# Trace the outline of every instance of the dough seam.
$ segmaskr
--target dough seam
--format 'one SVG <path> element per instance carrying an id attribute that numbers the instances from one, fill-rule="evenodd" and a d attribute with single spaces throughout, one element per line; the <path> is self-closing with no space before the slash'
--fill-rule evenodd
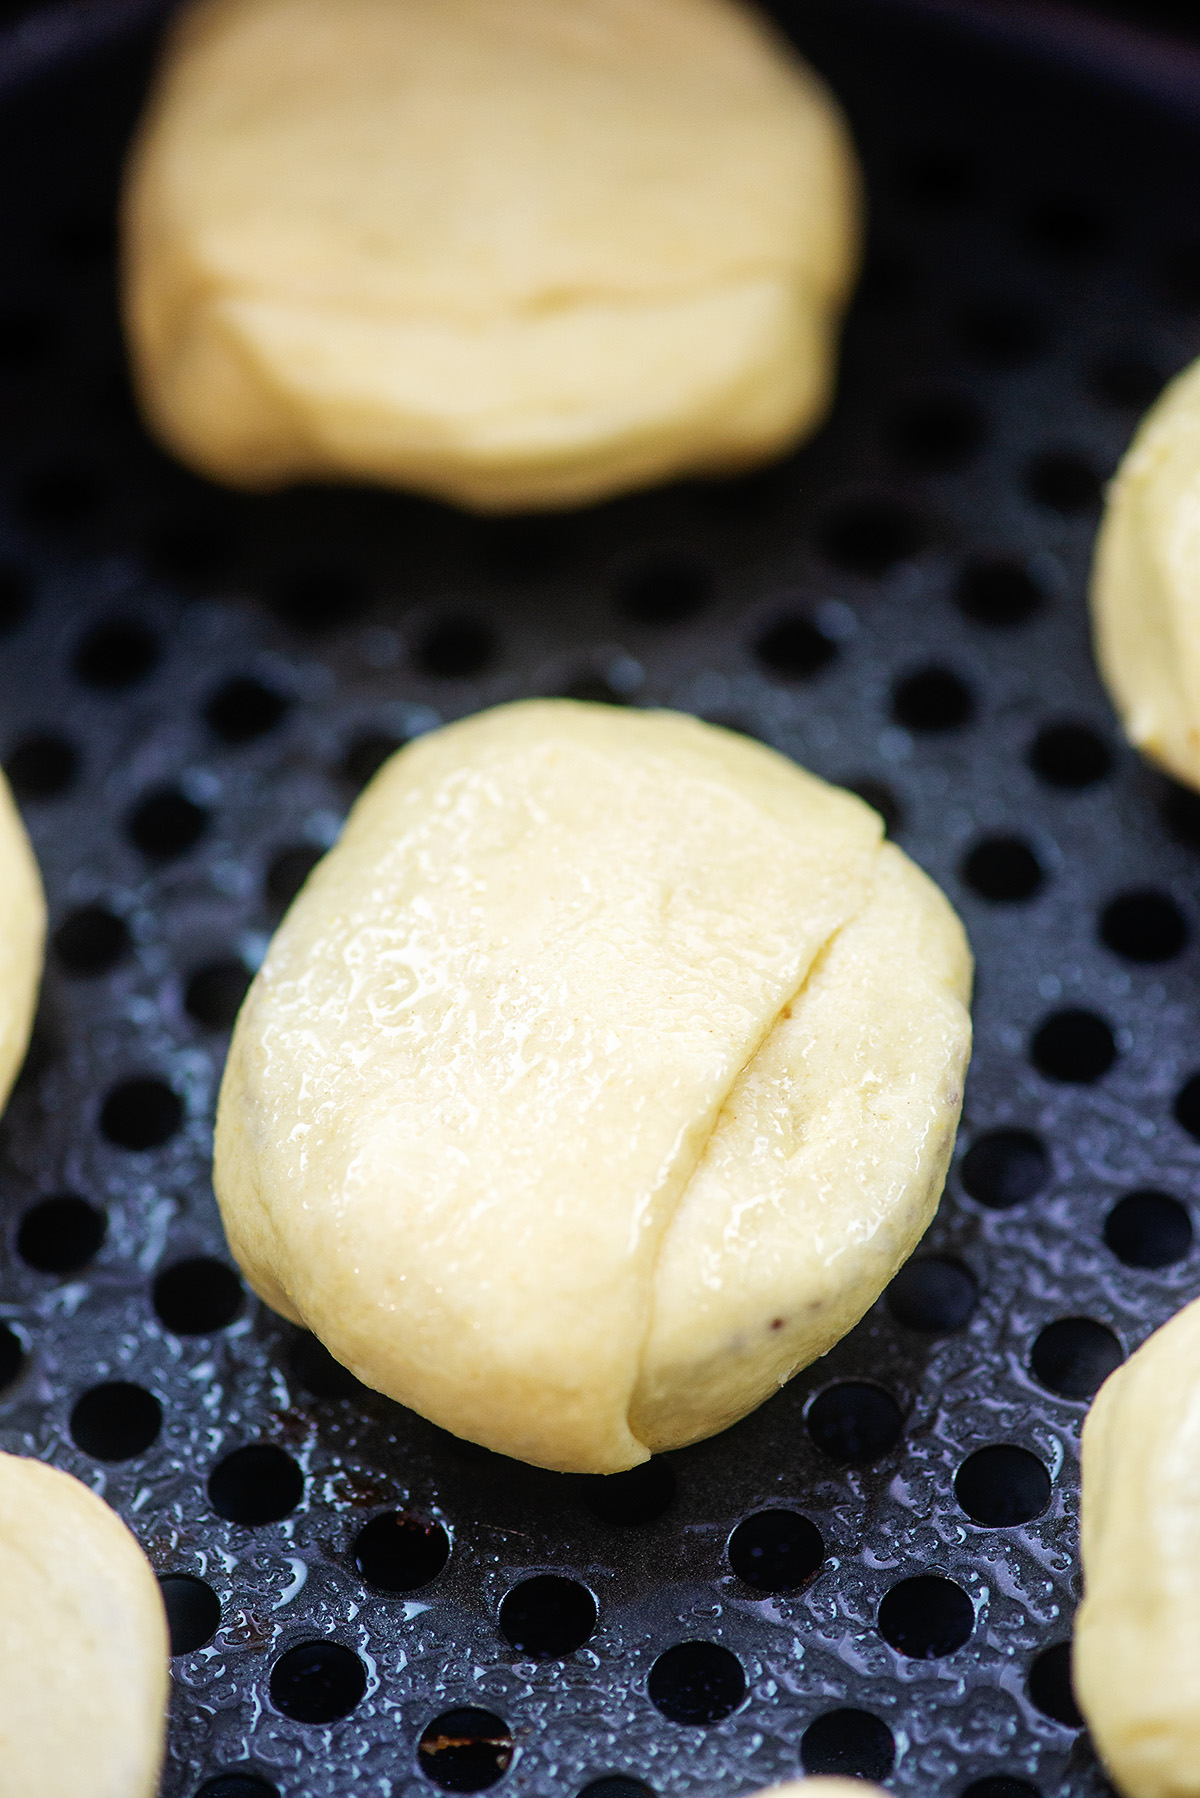
<path id="1" fill-rule="evenodd" d="M 875 893 L 878 871 L 877 866 L 859 907 L 836 926 L 814 955 L 802 979 L 792 995 L 783 1002 L 768 1023 L 756 1045 L 733 1075 L 714 1112 L 710 1128 L 701 1142 L 688 1178 L 682 1185 L 670 1216 L 665 1219 L 657 1243 L 649 1286 L 650 1301 L 646 1309 L 645 1325 L 626 1411 L 626 1419 L 630 1434 L 652 1455 L 654 1451 L 641 1441 L 631 1422 L 634 1403 L 644 1375 L 647 1351 L 655 1321 L 659 1272 L 671 1225 L 682 1206 L 728 1107 L 730 1098 L 745 1072 L 757 1058 L 781 1022 L 792 1015 L 832 954 L 840 937 L 865 911 Z M 780 1388 L 788 1382 L 786 1378 L 779 1381 Z"/>

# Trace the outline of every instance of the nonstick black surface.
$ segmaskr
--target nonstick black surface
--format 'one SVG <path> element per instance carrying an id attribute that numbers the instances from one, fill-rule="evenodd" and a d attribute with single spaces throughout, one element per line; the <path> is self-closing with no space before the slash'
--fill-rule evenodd
<path id="1" fill-rule="evenodd" d="M 1200 1287 L 1192 1218 L 1200 1136 L 1200 807 L 1123 747 L 1090 661 L 1083 594 L 1102 485 L 1154 391 L 1200 348 L 1200 104 L 1122 88 L 1137 58 L 1106 49 L 1112 81 L 1072 74 L 1069 47 L 1012 49 L 904 6 L 815 0 L 790 21 L 848 103 L 868 170 L 873 240 L 832 425 L 803 453 L 754 480 L 676 488 L 563 518 L 491 524 L 386 493 L 318 490 L 248 501 L 193 481 L 146 442 L 129 401 L 113 298 L 113 195 L 151 51 L 138 6 L 59 10 L 0 45 L 0 709 L 3 753 L 45 872 L 54 935 L 36 1044 L 3 1128 L 2 1443 L 80 1474 L 128 1519 L 166 1582 L 176 1634 L 168 1798 L 312 1798 L 506 1787 L 558 1798 L 616 1774 L 664 1794 L 735 1794 L 809 1768 L 884 1777 L 897 1791 L 1007 1798 L 1104 1789 L 1070 1700 L 1065 1649 L 1076 1599 L 1077 1442 L 1088 1397 L 1114 1363 Z M 464 1445 L 348 1380 L 307 1340 L 248 1299 L 230 1269 L 209 1184 L 211 1118 L 231 1017 L 275 921 L 388 746 L 439 722 L 517 695 L 563 692 L 684 709 L 752 731 L 821 774 L 860 787 L 961 909 L 978 953 L 977 1041 L 957 1165 L 919 1256 L 847 1341 L 741 1426 L 638 1474 L 599 1484 L 541 1473 Z"/>

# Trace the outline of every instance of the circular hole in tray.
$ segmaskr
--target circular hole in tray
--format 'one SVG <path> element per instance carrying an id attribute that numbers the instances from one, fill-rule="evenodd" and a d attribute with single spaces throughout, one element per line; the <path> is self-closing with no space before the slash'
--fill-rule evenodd
<path id="1" fill-rule="evenodd" d="M 1200 849 L 1200 793 L 1165 777 L 1162 781 L 1161 815 L 1169 834 L 1178 842 L 1191 849 Z"/>
<path id="2" fill-rule="evenodd" d="M 1023 902 L 1035 896 L 1044 883 L 1043 871 L 1033 850 L 1026 841 L 1012 836 L 997 836 L 983 839 L 970 850 L 963 861 L 961 871 L 964 882 L 980 896 L 996 904 Z"/>
<path id="3" fill-rule="evenodd" d="M 1017 301 L 980 299 L 967 301 L 958 318 L 958 339 L 969 356 L 986 368 L 1020 368 L 1036 359 L 1045 348 L 1050 334 L 1043 320 L 1030 308 Z"/>
<path id="4" fill-rule="evenodd" d="M 843 1381 L 827 1387 L 814 1398 L 808 1409 L 806 1420 L 810 1436 L 819 1449 L 836 1461 L 849 1464 L 864 1464 L 876 1461 L 892 1450 L 900 1440 L 903 1428 L 903 1414 L 897 1400 L 881 1387 L 865 1381 Z"/>
<path id="5" fill-rule="evenodd" d="M 208 1779 L 196 1792 L 195 1798 L 280 1798 L 279 1790 L 275 1785 L 257 1775 L 240 1772 L 225 1772 Z"/>
<path id="6" fill-rule="evenodd" d="M 27 1265 L 41 1272 L 56 1274 L 73 1273 L 87 1266 L 99 1252 L 107 1233 L 107 1219 L 105 1213 L 82 1197 L 71 1194 L 59 1194 L 42 1199 L 30 1207 L 23 1216 L 17 1234 L 17 1251 Z"/>
<path id="7" fill-rule="evenodd" d="M 974 704 L 969 687 L 959 676 L 945 668 L 932 667 L 916 671 L 896 683 L 893 695 L 892 711 L 895 722 L 908 729 L 923 733 L 938 733 L 960 728 L 972 720 Z"/>
<path id="8" fill-rule="evenodd" d="M 963 394 L 939 394 L 912 401 L 903 408 L 893 423 L 889 436 L 894 455 L 905 465 L 921 473 L 943 473 L 958 469 L 970 462 L 982 445 L 986 436 L 985 420 L 978 406 Z"/>
<path id="9" fill-rule="evenodd" d="M 1014 560 L 994 559 L 969 563 L 961 572 L 955 590 L 955 601 L 962 613 L 977 623 L 994 628 L 1010 628 L 1024 623 L 1045 607 L 1046 599 L 1044 591 L 1023 564 Z"/>
<path id="10" fill-rule="evenodd" d="M 1113 353 L 1096 359 L 1088 371 L 1086 383 L 1088 391 L 1100 401 L 1119 409 L 1141 413 L 1148 409 L 1160 392 L 1164 384 L 1163 373 L 1153 362 L 1135 353 Z"/>
<path id="11" fill-rule="evenodd" d="M 967 1642 L 974 1628 L 974 1608 L 966 1592 L 953 1581 L 939 1575 L 925 1574 L 901 1580 L 889 1590 L 879 1606 L 878 1627 L 882 1636 L 896 1651 L 911 1659 L 934 1659 L 953 1654 Z"/>
<path id="12" fill-rule="evenodd" d="M 1035 1659 L 1030 1668 L 1027 1684 L 1028 1694 L 1035 1707 L 1053 1721 L 1073 1730 L 1083 1727 L 1083 1720 L 1075 1701 L 1071 1679 L 1071 1646 L 1068 1640 L 1045 1648 Z"/>
<path id="13" fill-rule="evenodd" d="M 178 1262 L 159 1273 L 153 1285 L 153 1304 L 160 1320 L 173 1334 L 185 1336 L 207 1335 L 230 1325 L 241 1312 L 245 1294 L 240 1278 L 227 1263 L 212 1257 L 195 1257 Z"/>
<path id="14" fill-rule="evenodd" d="M 767 627 L 757 638 L 754 647 L 757 658 L 770 672 L 790 680 L 808 679 L 829 665 L 837 657 L 837 644 L 823 632 L 811 618 L 797 614 L 778 619 Z"/>
<path id="15" fill-rule="evenodd" d="M 746 1698 L 747 1682 L 741 1663 L 729 1649 L 708 1641 L 689 1641 L 674 1646 L 660 1655 L 651 1668 L 647 1688 L 652 1704 L 670 1721 L 681 1724 L 707 1726 L 719 1723 L 734 1713 Z"/>
<path id="16" fill-rule="evenodd" d="M 612 1475 L 581 1475 L 582 1497 L 588 1509 L 605 1523 L 621 1526 L 633 1526 L 651 1523 L 661 1517 L 674 1503 L 677 1482 L 674 1469 L 665 1460 L 654 1458 L 631 1469 Z"/>
<path id="17" fill-rule="evenodd" d="M 207 1583 L 198 1577 L 184 1574 L 160 1576 L 159 1581 L 167 1616 L 171 1657 L 191 1653 L 207 1645 L 215 1635 L 221 1623 L 221 1606 L 217 1595 Z"/>
<path id="18" fill-rule="evenodd" d="M 987 1527 L 1002 1528 L 1026 1523 L 1042 1515 L 1049 1505 L 1052 1487 L 1050 1474 L 1040 1459 L 1031 1452 L 1013 1444 L 995 1444 L 976 1451 L 964 1460 L 955 1478 L 955 1493 L 961 1507 L 972 1520 Z"/>
<path id="19" fill-rule="evenodd" d="M 1041 1385 L 1060 1396 L 1075 1400 L 1091 1399 L 1105 1380 L 1121 1363 L 1124 1357 L 1120 1342 L 1112 1330 L 1098 1321 L 1085 1317 L 1067 1317 L 1052 1322 L 1038 1334 L 1030 1354 L 1030 1368 Z"/>
<path id="20" fill-rule="evenodd" d="M 976 157 L 968 150 L 950 144 L 930 144 L 916 147 L 907 153 L 897 171 L 900 191 L 917 204 L 937 211 L 961 209 L 980 199 L 984 188 L 983 171 Z"/>
<path id="21" fill-rule="evenodd" d="M 53 946 L 58 961 L 68 973 L 80 976 L 99 976 L 112 970 L 130 950 L 129 931 L 124 921 L 101 905 L 88 905 L 69 914 L 54 933 Z"/>
<path id="22" fill-rule="evenodd" d="M 146 1389 L 130 1382 L 116 1381 L 98 1385 L 82 1395 L 73 1408 L 70 1419 L 70 1433 L 77 1447 L 93 1459 L 114 1463 L 129 1460 L 145 1452 L 157 1440 L 162 1424 L 162 1411 L 158 1400 Z"/>
<path id="23" fill-rule="evenodd" d="M 102 1106 L 99 1121 L 102 1134 L 112 1144 L 130 1151 L 145 1152 L 162 1146 L 178 1133 L 183 1123 L 183 1104 L 178 1095 L 163 1081 L 148 1076 L 122 1081 L 111 1089 Z"/>
<path id="24" fill-rule="evenodd" d="M 150 791 L 130 811 L 127 822 L 128 835 L 134 846 L 150 860 L 164 862 L 178 858 L 193 848 L 204 834 L 209 821 L 208 812 L 185 796 L 177 787 L 165 786 Z"/>
<path id="25" fill-rule="evenodd" d="M 989 1775 L 973 1782 L 961 1792 L 960 1798 L 1042 1798 L 1039 1788 L 1027 1781 L 1013 1775 Z"/>
<path id="26" fill-rule="evenodd" d="M 305 1486 L 304 1475 L 295 1460 L 282 1449 L 272 1444 L 256 1443 L 232 1451 L 213 1468 L 208 1480 L 208 1495 L 214 1510 L 227 1521 L 254 1527 L 278 1521 L 290 1514 L 303 1499 Z"/>
<path id="27" fill-rule="evenodd" d="M 1101 916 L 1099 934 L 1104 944 L 1123 959 L 1137 963 L 1159 963 L 1175 959 L 1186 946 L 1189 934 L 1186 922 L 1177 904 L 1165 893 L 1151 889 L 1140 889 L 1118 895 L 1105 906 Z"/>
<path id="28" fill-rule="evenodd" d="M 845 784 L 849 792 L 858 794 L 859 798 L 883 819 L 884 836 L 894 837 L 904 822 L 904 808 L 885 780 L 876 780 L 866 774 L 861 780 L 847 780 Z"/>
<path id="29" fill-rule="evenodd" d="M 236 676 L 223 684 L 212 694 L 205 707 L 204 714 L 209 727 L 223 741 L 231 745 L 241 745 L 266 735 L 279 724 L 290 707 L 286 697 L 256 678 L 249 676 Z"/>
<path id="30" fill-rule="evenodd" d="M 913 558 L 925 548 L 929 540 L 929 533 L 919 516 L 900 502 L 881 497 L 844 501 L 831 508 L 820 527 L 819 546 L 829 561 L 848 572 L 870 578 L 880 578 L 902 562 Z"/>
<path id="31" fill-rule="evenodd" d="M 1189 1078 L 1177 1095 L 1173 1109 L 1174 1119 L 1192 1136 L 1200 1142 L 1200 1074 L 1195 1074 Z"/>
<path id="32" fill-rule="evenodd" d="M 252 980 L 252 974 L 239 959 L 231 957 L 204 964 L 188 977 L 184 992 L 184 1006 L 192 1018 L 206 1028 L 225 1031 L 232 1028 Z"/>
<path id="33" fill-rule="evenodd" d="M 294 629 L 305 634 L 316 635 L 356 622 L 366 608 L 368 594 L 360 577 L 344 569 L 323 567 L 310 567 L 284 576 L 276 583 L 271 597 L 274 610 Z"/>
<path id="34" fill-rule="evenodd" d="M 1047 1078 L 1065 1084 L 1092 1084 L 1109 1072 L 1117 1057 L 1116 1045 L 1111 1028 L 1102 1018 L 1087 1010 L 1072 1008 L 1053 1014 L 1036 1031 L 1031 1046 L 1031 1058 L 1036 1068 Z"/>
<path id="35" fill-rule="evenodd" d="M 1112 768 L 1112 753 L 1102 737 L 1089 726 L 1070 722 L 1061 722 L 1043 727 L 1035 738 L 1029 752 L 1030 765 L 1037 776 L 1050 785 L 1068 790 L 1081 790 L 1096 784 L 1108 776 Z"/>
<path id="36" fill-rule="evenodd" d="M 736 1576 L 757 1591 L 774 1594 L 797 1591 L 813 1579 L 822 1567 L 825 1556 L 825 1545 L 819 1529 L 810 1519 L 791 1509 L 775 1508 L 755 1513 L 737 1525 L 729 1539 L 727 1553 L 730 1566 Z"/>
<path id="37" fill-rule="evenodd" d="M 294 1721 L 309 1724 L 328 1724 L 349 1715 L 358 1705 L 366 1691 L 366 1671 L 360 1658 L 349 1648 L 335 1641 L 318 1640 L 303 1643 L 284 1652 L 275 1662 L 270 1675 L 270 1697 L 275 1709 Z"/>
<path id="38" fill-rule="evenodd" d="M 1111 1208 L 1105 1221 L 1103 1235 L 1107 1247 L 1125 1266 L 1152 1270 L 1176 1264 L 1190 1253 L 1194 1238 L 1192 1221 L 1186 1206 L 1169 1194 L 1154 1190 L 1141 1190 L 1126 1195 Z"/>
<path id="39" fill-rule="evenodd" d="M 159 662 L 161 652 L 157 636 L 148 626 L 136 620 L 114 619 L 94 626 L 84 634 L 76 649 L 73 662 L 74 673 L 83 684 L 101 690 L 118 691 L 134 686 L 149 676 Z"/>
<path id="40" fill-rule="evenodd" d="M 887 1305 L 894 1318 L 907 1328 L 932 1335 L 949 1334 L 964 1328 L 978 1303 L 978 1287 L 974 1275 L 959 1261 L 947 1256 L 926 1256 L 910 1260 L 893 1279 L 886 1290 Z"/>
<path id="41" fill-rule="evenodd" d="M 1108 233 L 1105 218 L 1089 200 L 1073 195 L 1049 195 L 1035 200 L 1026 208 L 1022 222 L 1024 235 L 1032 246 L 1046 255 L 1060 260 L 1077 261 L 1094 255 L 1101 247 Z"/>
<path id="42" fill-rule="evenodd" d="M 22 565 L 10 559 L 0 558 L 0 635 L 5 635 L 13 631 L 26 620 L 32 609 L 33 592 L 32 583 L 28 573 Z"/>
<path id="43" fill-rule="evenodd" d="M 450 1544 L 446 1530 L 437 1522 L 404 1511 L 390 1511 L 372 1518 L 359 1532 L 352 1547 L 354 1564 L 365 1581 L 377 1589 L 391 1593 L 405 1593 L 425 1587 L 442 1572 L 449 1558 Z"/>
<path id="44" fill-rule="evenodd" d="M 1082 455 L 1065 452 L 1044 452 L 1029 463 L 1026 473 L 1026 488 L 1031 498 L 1041 506 L 1065 516 L 1077 516 L 1091 511 L 1099 504 L 1102 487 L 1101 480 L 1093 466 Z"/>
<path id="45" fill-rule="evenodd" d="M 1043 1144 L 1031 1131 L 1019 1129 L 1001 1129 L 987 1132 L 976 1138 L 962 1159 L 959 1170 L 960 1181 L 968 1196 L 990 1209 L 1005 1210 L 1033 1199 L 1046 1186 L 1050 1173 L 1049 1157 Z"/>
<path id="46" fill-rule="evenodd" d="M 14 505 L 19 516 L 29 526 L 45 534 L 73 532 L 96 515 L 105 497 L 106 485 L 96 470 L 76 461 L 63 460 L 46 463 L 32 470 L 19 482 L 14 495 Z"/>
<path id="47" fill-rule="evenodd" d="M 317 1338 L 307 1331 L 297 1331 L 288 1358 L 291 1374 L 305 1391 L 317 1398 L 335 1400 L 359 1396 L 368 1390 L 349 1370 L 337 1361 Z"/>
<path id="48" fill-rule="evenodd" d="M 544 1659 L 561 1659 L 581 1648 L 594 1632 L 598 1619 L 597 1605 L 593 1594 L 580 1582 L 561 1575 L 541 1573 L 522 1581 L 512 1588 L 501 1602 L 498 1619 L 501 1632 L 520 1656 Z"/>
<path id="49" fill-rule="evenodd" d="M 152 571 L 185 587 L 202 587 L 214 581 L 227 567 L 231 559 L 233 546 L 228 532 L 215 520 L 199 517 L 177 516 L 162 520 L 148 532 L 145 542 L 145 553 Z"/>
<path id="50" fill-rule="evenodd" d="M 312 845 L 303 844 L 288 847 L 276 853 L 269 865 L 264 882 L 264 892 L 269 908 L 280 916 L 291 904 L 318 863 L 323 857 L 325 851 Z"/>
<path id="51" fill-rule="evenodd" d="M 444 618 L 429 626 L 419 637 L 414 648 L 415 661 L 424 673 L 439 678 L 468 678 L 480 675 L 497 659 L 498 645 L 492 627 L 483 619 L 464 615 Z"/>
<path id="52" fill-rule="evenodd" d="M 69 791 L 79 775 L 80 757 L 77 748 L 66 738 L 55 733 L 43 732 L 20 739 L 12 748 L 5 763 L 5 770 L 14 795 L 19 801 L 36 801 L 57 798 Z"/>
<path id="53" fill-rule="evenodd" d="M 440 1714 L 426 1727 L 418 1746 L 418 1763 L 423 1773 L 443 1789 L 456 1792 L 476 1792 L 496 1784 L 508 1770 L 514 1755 L 514 1737 L 507 1723 L 493 1713 L 476 1707 L 460 1707 Z"/>
<path id="54" fill-rule="evenodd" d="M 16 1381 L 22 1370 L 25 1352 L 21 1340 L 8 1324 L 0 1322 L 0 1393 L 7 1391 Z"/>
<path id="55" fill-rule="evenodd" d="M 648 562 L 628 576 L 621 586 L 617 598 L 617 608 L 623 615 L 636 622 L 654 626 L 664 626 L 683 622 L 699 615 L 711 597 L 712 581 L 706 569 L 694 560 L 682 557 L 665 557 Z"/>
<path id="56" fill-rule="evenodd" d="M 590 1782 L 578 1793 L 577 1798 L 656 1798 L 655 1790 L 643 1782 L 625 1774 L 609 1774 Z"/>
<path id="57" fill-rule="evenodd" d="M 825 1775 L 876 1781 L 885 1779 L 891 1771 L 895 1757 L 895 1745 L 891 1731 L 881 1719 L 871 1713 L 851 1707 L 842 1707 L 825 1712 L 808 1725 L 801 1738 L 800 1757 L 804 1773 L 810 1776 Z"/>
<path id="58" fill-rule="evenodd" d="M 50 308 L 35 302 L 9 301 L 0 308 L 0 367 L 6 375 L 27 375 L 48 362 L 59 345 L 60 337 L 59 323 Z"/>
<path id="59" fill-rule="evenodd" d="M 381 731 L 366 731 L 353 738 L 347 746 L 339 768 L 340 776 L 356 791 L 363 789 L 391 756 L 404 746 L 407 739 L 392 733 Z"/>

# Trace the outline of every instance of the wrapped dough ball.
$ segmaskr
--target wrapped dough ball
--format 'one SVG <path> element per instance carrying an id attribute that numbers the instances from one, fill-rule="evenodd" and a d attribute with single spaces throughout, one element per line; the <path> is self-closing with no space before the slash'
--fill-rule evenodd
<path id="1" fill-rule="evenodd" d="M 1182 781 L 1200 788 L 1200 365 L 1197 361 L 1171 384 L 1146 417 L 1112 485 L 1098 542 L 1091 592 L 1096 651 L 1100 667 L 1129 739 L 1141 751 Z"/>
<path id="2" fill-rule="evenodd" d="M 1085 1591 L 1074 1625 L 1073 1673 L 1076 1696 L 1098 1751 L 1117 1786 L 1130 1798 L 1200 1798 L 1200 1301 L 1192 1302 L 1150 1337 L 1103 1385 L 1085 1422 L 1082 1444 L 1081 1544 Z"/>
<path id="3" fill-rule="evenodd" d="M 360 1378 L 462 1436 L 551 1469 L 610 1472 L 724 1429 L 834 1343 L 867 1309 L 924 1232 L 938 1200 L 956 1128 L 969 1041 L 970 957 L 959 922 L 938 889 L 882 835 L 874 812 L 754 742 L 685 717 L 553 700 L 503 706 L 416 741 L 383 767 L 281 925 L 237 1022 L 217 1113 L 215 1183 L 231 1245 L 252 1286 L 281 1313 L 306 1325 Z"/>
<path id="4" fill-rule="evenodd" d="M 45 905 L 39 876 L 33 854 L 4 777 L 0 773 L 0 1110 L 4 1105 L 27 1049 L 42 968 L 45 932 Z"/>
<path id="5" fill-rule="evenodd" d="M 75 1478 L 36 1461 L 0 1453 L 0 1708 L 0 1786 L 6 1798 L 154 1798 L 163 1756 L 168 1688 L 168 1634 L 159 1585 L 139 1545 L 114 1512 Z"/>
<path id="6" fill-rule="evenodd" d="M 782 452 L 818 423 L 830 400 L 836 327 L 858 257 L 858 179 L 847 130 L 826 88 L 761 18 L 734 0 L 197 0 L 175 29 L 130 167 L 125 210 L 125 312 L 144 413 L 166 445 L 199 471 L 236 486 L 262 490 L 309 477 L 364 479 L 418 489 L 486 512 L 574 505 L 681 473 L 731 471 Z"/>

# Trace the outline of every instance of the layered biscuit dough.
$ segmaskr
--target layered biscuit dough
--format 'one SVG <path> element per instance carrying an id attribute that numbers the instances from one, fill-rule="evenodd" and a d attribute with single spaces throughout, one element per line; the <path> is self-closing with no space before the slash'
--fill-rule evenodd
<path id="1" fill-rule="evenodd" d="M 45 932 L 45 907 L 41 884 L 33 854 L 4 777 L 0 773 L 0 1110 L 4 1105 L 24 1057 L 32 1023 L 42 968 Z"/>
<path id="2" fill-rule="evenodd" d="M 125 311 L 138 388 L 146 415 L 164 442 L 203 474 L 254 490 L 312 477 L 364 479 L 414 488 L 486 511 L 573 505 L 683 472 L 727 472 L 779 453 L 820 421 L 830 398 L 836 328 L 858 257 L 858 179 L 847 131 L 831 95 L 767 23 L 738 0 L 194 0 L 175 27 L 129 169 L 125 211 Z"/>
<path id="3" fill-rule="evenodd" d="M 1075 1623 L 1073 1676 L 1078 1703 L 1109 1774 L 1127 1798 L 1197 1798 L 1200 1793 L 1200 1301 L 1192 1302 L 1149 1338 L 1103 1385 L 1085 1422 L 1082 1446 L 1081 1544 L 1085 1592 Z"/>
<path id="4" fill-rule="evenodd" d="M 547 1467 L 609 1473 L 717 1431 L 743 1415 L 851 1328 L 913 1248 L 934 1213 L 954 1136 L 969 1045 L 970 954 L 956 916 L 932 882 L 882 837 L 877 814 L 756 743 L 679 715 L 536 700 L 498 709 L 420 739 L 384 765 L 281 925 L 236 1026 L 218 1109 L 215 1180 L 230 1243 L 251 1284 L 278 1311 L 305 1324 L 360 1378 L 462 1436 Z"/>
<path id="5" fill-rule="evenodd" d="M 107 1505 L 73 1477 L 33 1460 L 0 1453 L 0 1786 L 5 1798 L 154 1798 L 163 1757 L 168 1681 L 168 1635 L 159 1585 L 136 1540 Z"/>
<path id="6" fill-rule="evenodd" d="M 1096 650 L 1099 665 L 1132 744 L 1179 779 L 1200 788 L 1200 365 L 1197 361 L 1172 383 L 1145 419 L 1111 487 L 1096 554 L 1091 593 Z"/>

